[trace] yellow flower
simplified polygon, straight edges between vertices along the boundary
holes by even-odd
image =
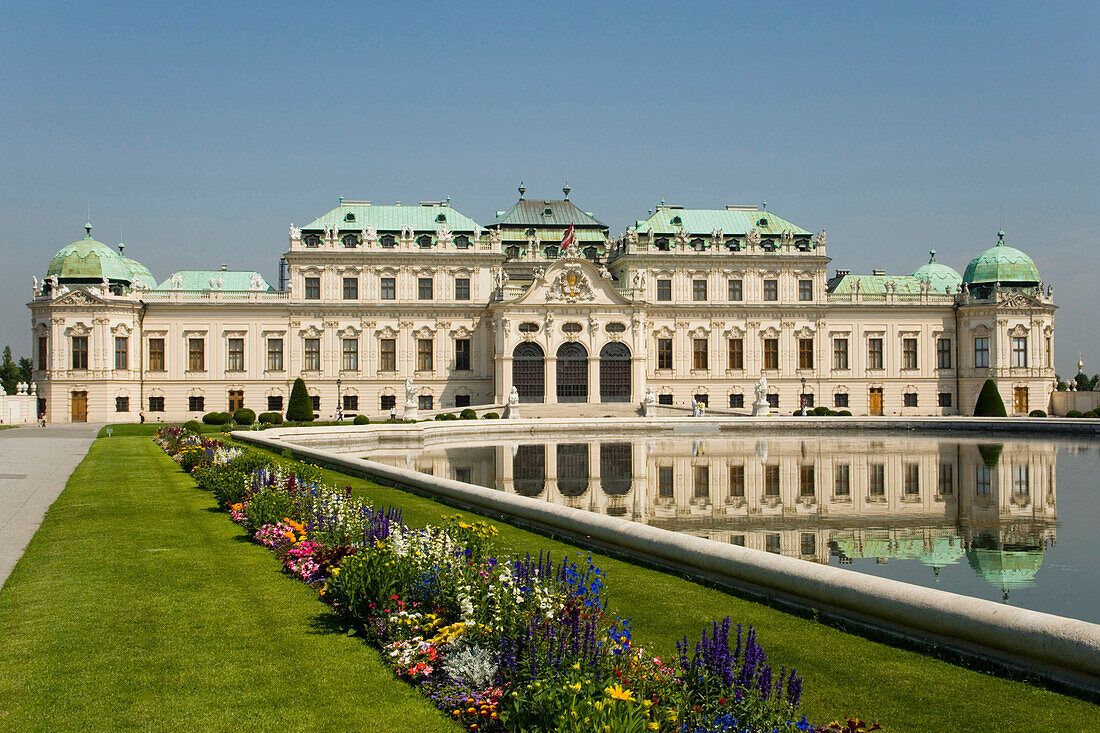
[[[651,722],[647,724],[647,729],[650,730],[659,730],[659,724],[655,722]]]
[[[605,689],[605,693],[610,697],[617,700],[626,701],[633,701],[630,689],[624,689],[621,685],[615,684]]]
[[[580,682],[577,682],[573,684],[568,687],[575,692],[579,692],[581,690],[582,686]]]

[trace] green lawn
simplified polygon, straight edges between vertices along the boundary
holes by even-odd
[[[331,632],[325,607],[307,588],[279,572],[277,560],[267,551],[249,543],[224,514],[210,511],[212,501],[147,438],[116,436],[96,442],[52,510],[0,595],[0,730],[108,729],[457,731],[412,689],[394,679],[375,651],[356,640]],[[818,723],[856,713],[884,724],[891,731],[1093,730],[1100,715],[1098,706],[1020,682],[1006,680],[858,637],[667,574],[600,556],[597,562],[606,569],[611,610],[634,617],[635,639],[668,656],[680,635],[696,638],[703,624],[728,614],[736,621],[755,624],[773,663],[795,665],[806,678],[804,711]],[[452,508],[406,493],[327,471],[327,480],[359,488],[377,504],[401,506],[410,525],[435,522]],[[577,552],[574,547],[500,523],[500,553]]]
[[[52,508],[0,595],[0,731],[87,731],[137,729],[155,731],[459,731],[412,688],[394,679],[378,654],[357,639],[330,632],[329,618],[314,592],[280,572],[276,558],[266,550],[247,542],[225,514],[210,511],[212,501],[148,437],[115,437],[97,440]]]

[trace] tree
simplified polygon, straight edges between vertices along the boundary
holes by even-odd
[[[13,360],[10,346],[5,346],[3,352],[2,363],[0,363],[0,382],[7,394],[15,394],[17,390],[17,385],[20,381],[24,381],[21,375],[20,368]]]
[[[312,409],[312,404],[304,380],[300,377],[295,380],[293,385],[286,413],[286,419],[289,421],[299,422],[312,420],[314,416]]]
[[[974,412],[974,416],[997,417],[1006,417],[1007,413],[1002,399],[995,383],[993,379],[987,379],[978,397]]]

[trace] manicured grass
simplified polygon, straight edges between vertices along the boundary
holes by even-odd
[[[213,502],[148,438],[116,435],[96,442],[51,510],[0,594],[0,731],[89,731],[135,729],[154,731],[459,731],[411,687],[395,679],[376,651],[357,639],[333,632],[327,609],[310,589],[280,572],[278,561],[269,551],[248,542],[224,513],[210,511]]]
[[[818,725],[851,714],[882,724],[890,731],[958,731],[1047,730],[1074,731],[1097,730],[1100,719],[1100,706],[1023,682],[1006,679],[858,636],[663,572],[646,569],[496,521],[500,531],[495,547],[499,555],[550,550],[556,557],[579,552],[592,555],[605,571],[610,612],[633,617],[634,640],[664,658],[674,656],[676,640],[686,635],[693,645],[704,625],[729,614],[735,623],[754,624],[772,663],[796,667],[806,680],[802,711]],[[412,494],[326,470],[325,481],[359,489],[377,505],[399,506],[410,526],[438,522],[442,514],[467,513]]]

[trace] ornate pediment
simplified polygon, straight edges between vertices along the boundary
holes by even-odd
[[[1042,308],[1043,304],[1038,298],[1024,293],[1015,293],[1002,299],[996,306],[1000,309],[1024,309],[1029,310]]]
[[[1022,337],[1027,335],[1029,330],[1024,324],[1018,324],[1011,329],[1010,328],[1009,334],[1014,337]]]
[[[626,305],[631,302],[615,290],[613,279],[609,277],[610,273],[603,273],[588,261],[580,258],[563,258],[549,266],[541,279],[536,279],[526,291],[513,302],[517,304],[555,303],[566,304],[599,304]]]
[[[54,300],[50,305],[59,306],[73,306],[102,305],[106,302],[92,295],[84,290],[76,290],[65,294]]]
[[[595,300],[595,295],[590,281],[579,267],[572,266],[564,269],[552,281],[546,295],[546,301],[559,301],[569,303],[575,303]]]

